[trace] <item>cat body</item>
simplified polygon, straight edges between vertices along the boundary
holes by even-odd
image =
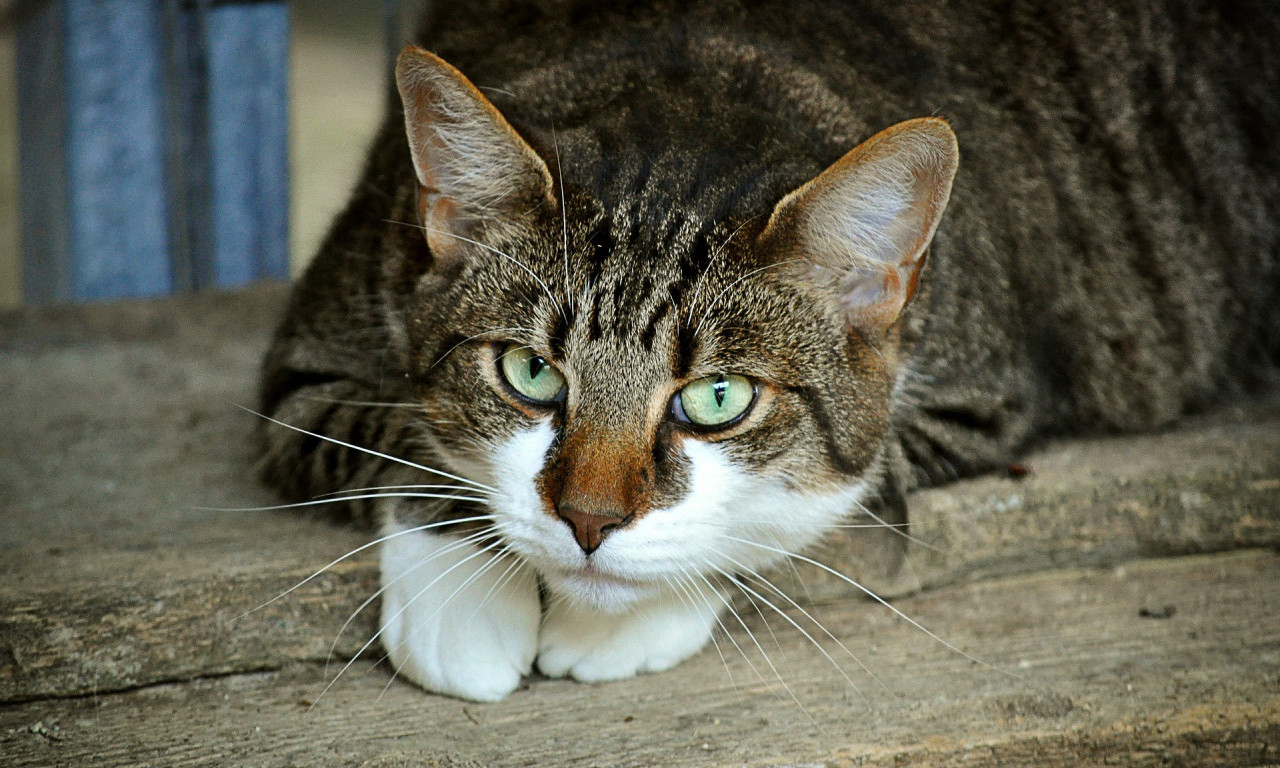
[[[287,426],[263,429],[264,476],[297,500],[348,489],[347,511],[382,528],[383,643],[400,672],[430,689],[476,699],[502,698],[532,669],[593,682],[668,668],[705,645],[735,579],[776,565],[855,516],[902,524],[906,491],[995,468],[1046,434],[1152,429],[1232,394],[1273,386],[1280,333],[1280,70],[1267,54],[1280,25],[1266,10],[1198,3],[754,3],[488,2],[438,10],[419,48],[402,53],[396,77],[404,114],[393,109],[374,144],[363,179],[298,287],[263,370],[262,411]]]

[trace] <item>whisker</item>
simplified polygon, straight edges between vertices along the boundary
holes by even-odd
[[[489,526],[481,530],[460,539],[432,553],[429,557],[423,558],[392,580],[381,585],[380,588],[358,606],[344,623],[335,637],[326,659],[324,673],[327,678],[329,668],[329,661],[332,657],[338,643],[348,627],[360,613],[389,588],[421,567],[429,563],[438,557],[452,552],[469,544],[482,539],[493,531],[493,526]]]
[[[317,499],[364,492],[396,490],[454,490],[475,493],[477,489],[459,487],[454,485],[434,484],[407,484],[403,485],[397,485],[375,486],[347,489],[318,494]]]
[[[696,610],[699,602],[710,612],[721,632],[728,636],[728,632],[719,618],[718,612],[706,597],[688,577],[687,573],[682,573],[680,577],[673,578],[664,574],[663,579],[670,588],[675,592],[682,602],[691,609]],[[713,629],[710,635],[710,639],[721,661],[731,685],[741,701],[742,695]],[[696,590],[698,599],[693,598]]]
[[[800,709],[812,722],[817,723],[792,690],[746,623],[728,599],[717,591],[715,591],[729,612],[744,630],[754,646],[788,695]],[[743,653],[744,658],[760,678],[762,682],[768,683],[767,679],[752,665],[747,655]],[[704,575],[698,574],[708,586],[714,589]]]
[[[236,621],[275,602],[308,583],[339,563],[365,550],[384,542],[406,534],[422,531],[448,525],[452,525],[493,519],[491,515],[483,515],[437,522],[414,527],[380,537],[356,548],[329,563],[288,589],[258,606],[235,617],[232,621]]]
[[[502,546],[501,550],[495,554],[462,582],[459,586],[455,588],[427,618],[419,621],[415,626],[410,628],[405,637],[396,647],[401,646],[408,642],[413,633],[424,624],[432,619],[447,607],[452,600],[481,576],[493,567],[510,551],[509,547]],[[409,659],[407,657],[395,669],[378,697],[379,701],[397,678],[403,663]],[[407,603],[406,607],[416,601],[426,591],[426,587]],[[390,657],[390,648],[378,661],[378,664]],[[488,551],[502,542],[500,541],[480,552]]]
[[[567,223],[567,200],[565,196],[561,161],[556,130],[553,125],[552,131],[556,162],[556,167],[560,192],[560,205],[562,216],[563,247],[565,278],[565,294],[571,312],[573,310],[572,293],[570,289],[569,258]]]
[[[881,527],[887,528],[892,532],[904,538],[910,542],[924,548],[937,553],[942,553],[941,549],[922,540],[906,532],[910,524],[890,524],[874,513],[864,504],[858,502],[857,506],[860,512],[872,518]]]
[[[512,557],[511,562],[486,593],[477,603],[472,612],[463,623],[464,627],[469,623],[483,606],[506,585],[525,564],[523,560],[518,557]],[[495,559],[502,556],[498,555]]]
[[[387,623],[399,617],[414,601],[451,572],[462,565],[500,545],[500,541],[495,543],[464,558],[439,574],[418,592],[386,621],[382,622],[382,625],[369,639],[347,662],[337,674],[325,687],[312,703],[312,709],[361,655],[382,635]]]
[[[752,216],[744,221],[717,247],[708,260],[707,265],[699,276],[690,299],[689,310],[686,315],[686,324],[692,321],[692,314],[697,302],[703,281],[714,263],[716,258],[720,256],[731,241],[744,227],[765,214],[761,213]]]
[[[498,492],[496,488],[459,476],[422,465],[394,456],[303,429],[258,412],[244,406],[236,405],[241,409],[273,423],[309,436],[362,452],[432,474],[441,476],[494,493]]]
[[[461,235],[415,223],[398,221],[388,219],[384,222],[413,227],[425,231],[451,237],[471,244],[489,251],[508,260],[531,276],[542,288],[563,319],[568,320],[563,308],[553,295],[544,281],[526,265],[513,257],[491,246]]]
[[[720,299],[731,290],[744,280],[758,273],[799,261],[799,259],[787,259],[782,261],[776,262],[759,267],[744,274],[739,277],[723,289],[720,292],[707,307],[701,316],[694,330],[695,337],[700,332],[703,324]]]
[[[722,632],[744,660],[748,667],[757,678],[768,687],[769,691],[779,698],[781,697],[774,688],[772,684],[759,670],[746,652],[738,643],[721,619],[718,611],[715,611],[709,600],[690,576],[688,569],[682,569],[682,572],[692,586],[702,598],[704,602],[713,612],[717,624]],[[693,575],[701,579],[726,608],[732,613],[736,613],[735,609],[713,585],[701,573],[694,573]],[[726,670],[732,683],[733,678],[726,661]],[[746,633],[751,634],[748,628]]]
[[[495,328],[475,334],[458,342],[436,359],[431,365],[428,370],[433,369],[455,350],[465,344],[478,338],[491,334],[496,334],[502,332],[513,332],[518,331],[528,333],[536,333],[535,329],[514,326],[512,327]]]
[[[898,698],[865,663],[860,660],[847,646],[809,612],[781,589],[759,573],[730,557],[726,556],[734,565],[752,578],[778,595],[828,637],[883,689],[891,695]],[[854,688],[868,705],[870,704],[855,684]],[[839,667],[832,658],[832,663]]]
[[[194,509],[205,511],[232,512],[253,512],[300,508],[358,500],[385,498],[429,498],[484,503],[488,499],[474,497],[443,494],[417,493],[406,492],[404,493],[380,493],[339,496],[332,494],[325,494],[330,498],[321,498],[309,501],[257,507],[233,508],[205,507],[194,507]]]
[[[872,591],[849,577],[811,558],[756,542],[726,535],[724,538],[766,550],[813,565],[833,575],[862,592],[920,631],[952,651],[977,664],[1012,678],[1017,678],[1018,676],[981,660],[967,653],[940,637]]]
[[[324,403],[357,406],[399,408],[422,408],[422,404],[414,402],[404,402],[406,403],[342,399],[325,397],[317,395],[310,395],[296,394],[297,399]]]
[[[861,698],[866,702],[866,698],[858,687],[843,669],[818,641],[794,620],[767,598],[738,579],[718,568],[716,569],[721,575],[747,594],[753,600],[758,599],[789,623],[807,639],[837,670]]]

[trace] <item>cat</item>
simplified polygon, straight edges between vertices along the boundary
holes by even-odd
[[[363,178],[297,288],[263,367],[262,475],[290,499],[327,498],[381,532],[381,641],[397,671],[428,690],[481,701],[502,699],[533,671],[587,682],[669,669],[707,644],[735,580],[778,565],[860,514],[891,526],[907,523],[905,493],[1000,467],[1046,436],[1155,429],[1227,397],[1275,388],[1280,336],[1280,67],[1270,52],[1280,26],[1266,4],[1194,2],[836,2],[493,0],[435,6],[417,46],[405,48],[395,69],[399,100],[373,143]]]

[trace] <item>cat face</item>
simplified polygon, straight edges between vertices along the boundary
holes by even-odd
[[[419,283],[408,333],[414,353],[413,375],[439,454],[452,468],[499,489],[491,505],[504,542],[539,571],[553,592],[603,610],[621,610],[675,581],[720,572],[749,573],[813,542],[857,505],[877,469],[896,372],[895,321],[915,289],[925,250],[942,211],[955,167],[954,136],[941,120],[916,121],[879,134],[767,210],[720,221],[649,194],[602,199],[546,162],[460,73],[429,54],[412,48],[402,55],[397,76],[420,190],[418,210],[433,263]]]

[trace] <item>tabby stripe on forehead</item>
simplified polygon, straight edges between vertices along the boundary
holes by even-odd
[[[573,315],[571,310],[566,309],[566,312],[556,312],[551,314],[549,327],[547,333],[550,353],[555,360],[565,360],[564,350],[572,325],[571,319]]]
[[[641,343],[646,351],[652,351],[652,348],[657,326],[670,310],[671,306],[671,302],[661,302],[651,316],[640,338]]]
[[[675,350],[675,358],[672,363],[673,374],[677,379],[687,377],[692,367],[697,345],[697,341],[692,328],[683,323],[676,322],[677,336]]]
[[[599,284],[604,265],[615,250],[615,241],[609,220],[605,217],[593,231],[588,240],[588,261],[590,269],[587,278],[587,284],[590,288]]]
[[[598,294],[592,294],[592,301],[588,329],[588,334],[587,338],[590,343],[598,340],[603,336],[603,332],[600,321],[600,303]]]
[[[863,469],[844,455],[836,441],[831,420],[817,392],[810,387],[797,387],[793,390],[799,394],[809,410],[812,417],[817,423],[825,444],[829,460],[838,472],[847,475],[859,475]]]

